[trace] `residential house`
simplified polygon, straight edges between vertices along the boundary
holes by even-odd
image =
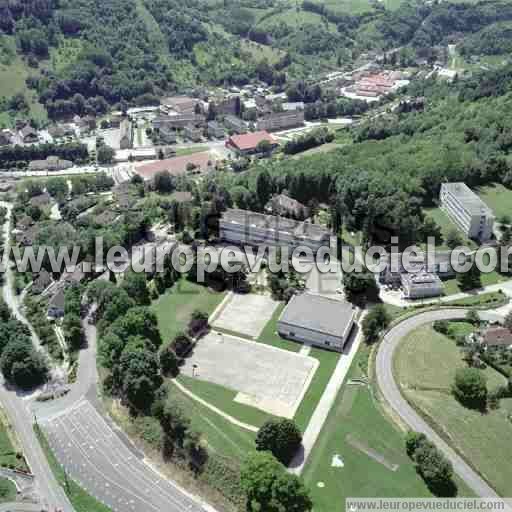
[[[186,114],[166,115],[162,115],[158,116],[152,121],[152,125],[153,129],[161,130],[163,128],[170,130],[172,129],[177,130],[182,129],[189,125],[200,125],[204,123],[204,116],[191,113],[184,113]]]
[[[481,340],[482,344],[489,348],[503,348],[512,349],[512,332],[508,329],[504,327],[498,326],[493,326],[486,329],[483,333]]]
[[[450,251],[437,251],[430,254],[421,252],[416,254],[409,254],[406,259],[404,253],[398,253],[388,254],[384,263],[384,267],[378,277],[379,282],[384,285],[401,286],[402,282],[402,275],[405,273],[418,273],[423,272],[436,274],[441,279],[447,279],[455,277],[456,273],[452,265]],[[463,264],[462,259],[459,263]]]
[[[162,100],[162,109],[168,113],[173,112],[180,114],[194,114],[196,111],[196,107],[199,103],[199,99],[186,96],[176,96],[174,97],[170,97]]]
[[[309,209],[301,203],[285,194],[284,193],[277,195],[272,197],[265,207],[266,211],[274,215],[289,217],[299,220],[303,220],[307,218],[309,214]]]
[[[218,122],[214,121],[209,121],[207,127],[207,132],[209,137],[214,138],[224,138],[225,134],[225,130],[224,129]]]
[[[233,150],[239,155],[248,155],[257,154],[259,151],[259,144],[263,141],[269,141],[271,151],[275,150],[278,146],[278,141],[265,131],[259,131],[257,132],[231,136],[226,142],[226,147],[227,147]]]
[[[241,119],[232,115],[228,115],[224,117],[223,123],[227,129],[231,132],[238,134],[242,134],[247,133],[247,123]]]
[[[20,135],[22,139],[23,143],[27,144],[36,143],[39,141],[37,131],[28,124],[27,123],[20,131]]]
[[[165,127],[167,126],[162,126],[159,130],[158,135],[160,142],[164,144],[172,144],[176,143],[177,139],[176,132],[171,128]]]
[[[184,127],[183,133],[184,137],[191,141],[196,142],[200,142],[202,139],[203,135],[203,131],[202,129],[192,125],[188,125]]]
[[[304,123],[304,112],[301,110],[297,110],[293,111],[289,111],[273,113],[266,117],[262,118],[257,121],[257,126],[258,130],[274,131],[292,128],[302,126]]]
[[[33,282],[31,288],[31,292],[36,294],[40,294],[53,283],[52,275],[47,271],[43,269],[34,277]]]
[[[34,171],[47,171],[51,172],[63,170],[73,167],[73,162],[66,160],[61,159],[56,156],[50,156],[43,160],[36,160],[29,162],[29,170]]]
[[[52,198],[48,192],[42,192],[42,193],[34,196],[30,198],[29,202],[31,206],[39,207],[41,208],[49,206],[52,202]]]
[[[436,274],[432,273],[421,272],[419,273],[405,273],[401,275],[401,281],[404,299],[420,299],[441,296],[444,290],[444,286],[442,281]]]
[[[458,182],[456,183],[444,183],[441,185],[440,198],[442,208],[461,231],[470,238],[484,242],[492,238],[493,234],[493,227],[495,218],[492,211],[465,183]]]
[[[64,316],[65,298],[65,293],[64,288],[60,288],[54,296],[50,299],[47,312],[47,316],[52,319],[56,319],[60,318]]]
[[[4,146],[9,145],[11,144],[12,136],[9,130],[0,130],[0,146]]]
[[[347,302],[310,293],[305,293],[293,296],[278,319],[277,330],[280,336],[299,342],[332,350],[342,352],[350,336],[356,317],[356,310],[353,305]]]

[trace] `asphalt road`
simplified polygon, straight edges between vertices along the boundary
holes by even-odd
[[[205,510],[200,500],[190,495],[176,485],[162,477],[144,461],[143,456],[112,423],[105,414],[97,398],[96,343],[96,328],[86,321],[83,323],[88,345],[80,354],[80,362],[77,380],[73,385],[69,394],[54,401],[41,403],[35,402],[32,407],[56,457],[68,474],[93,496],[116,512],[201,512]]]
[[[431,323],[437,320],[460,319],[466,316],[467,310],[455,309],[426,312],[412,317],[400,323],[386,335],[378,350],[376,362],[376,368],[377,382],[384,397],[395,412],[412,430],[424,433],[445,455],[451,462],[455,471],[479,497],[500,497],[415,411],[402,396],[393,376],[393,355],[401,340],[412,331],[424,324]],[[481,317],[488,317],[484,312]]]

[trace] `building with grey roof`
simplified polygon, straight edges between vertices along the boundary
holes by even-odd
[[[444,286],[441,280],[437,275],[432,273],[421,272],[419,273],[405,273],[401,275],[401,280],[404,298],[411,299],[418,299],[434,297],[442,295],[444,290]]]
[[[219,222],[219,233],[222,240],[237,244],[277,246],[288,246],[292,252],[296,247],[308,247],[315,253],[321,246],[330,246],[330,231],[319,225],[306,222],[302,222],[278,216],[268,215],[240,209],[227,209],[223,214]]]
[[[493,226],[495,218],[491,209],[465,184],[460,182],[454,183],[444,183],[441,187],[440,196],[441,206],[451,219],[462,232],[470,238],[483,242],[489,240],[493,234]]]
[[[350,303],[309,293],[304,293],[293,297],[284,309],[278,321],[277,327],[279,335],[288,339],[325,348],[336,351],[342,352],[351,332],[355,321],[356,313],[355,307]]]

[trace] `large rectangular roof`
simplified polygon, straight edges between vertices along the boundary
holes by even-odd
[[[455,197],[469,213],[480,215],[482,213],[492,214],[491,209],[463,182],[455,182],[453,183],[445,183],[441,186]]]
[[[279,321],[284,323],[313,331],[338,337],[344,337],[347,329],[353,322],[356,312],[354,306],[347,302],[318,295],[309,293],[304,293],[299,295],[295,295],[284,309]]]

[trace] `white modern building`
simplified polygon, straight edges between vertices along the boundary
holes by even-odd
[[[446,183],[442,184],[440,194],[441,207],[462,232],[470,238],[483,242],[489,240],[493,234],[493,226],[495,218],[491,209],[464,183],[459,182],[455,183]]]
[[[420,272],[422,273],[404,273],[401,277],[401,282],[403,290],[403,296],[407,299],[419,299],[439,296],[443,294],[444,286],[440,278],[436,274]]]
[[[356,308],[350,303],[310,293],[304,293],[293,297],[284,309],[278,321],[277,327],[279,335],[288,339],[317,346],[328,349],[341,352],[350,336],[356,315]]]
[[[279,246],[287,246],[291,251],[300,246],[309,248],[315,253],[321,246],[330,247],[330,231],[323,227],[309,222],[302,222],[282,217],[238,209],[227,209],[223,214],[219,223],[219,233],[222,240],[236,244]]]

